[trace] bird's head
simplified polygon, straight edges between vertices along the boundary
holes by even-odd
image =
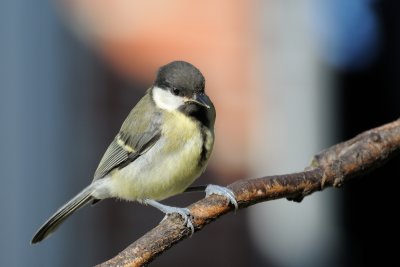
[[[213,106],[211,101],[205,93],[205,79],[201,72],[191,64],[183,61],[174,61],[161,67],[157,73],[157,77],[152,88],[152,96],[155,103],[159,108],[170,111],[182,109],[186,106],[195,105],[208,109],[209,109]]]

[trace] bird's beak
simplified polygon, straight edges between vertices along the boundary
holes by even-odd
[[[210,100],[207,95],[206,95],[203,93],[195,93],[192,98],[187,99],[187,102],[193,102],[198,104],[207,108],[210,108],[211,101]]]

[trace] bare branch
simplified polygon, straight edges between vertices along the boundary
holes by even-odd
[[[314,156],[311,165],[305,171],[286,175],[272,176],[255,179],[238,181],[228,186],[234,192],[239,204],[239,208],[244,208],[262,201],[281,198],[288,198],[289,200],[300,201],[306,196],[316,191],[320,191],[328,187],[339,187],[352,178],[357,177],[381,165],[400,151],[400,119],[396,121],[360,134],[352,139],[329,148]],[[190,231],[184,226],[180,215],[172,215],[132,244],[113,258],[99,265],[103,267],[110,266],[142,266],[148,264],[163,252],[190,235]],[[233,206],[228,206],[224,197],[213,195],[188,206],[193,216],[193,224],[197,232],[205,226],[222,215],[233,210]]]

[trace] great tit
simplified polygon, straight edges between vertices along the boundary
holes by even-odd
[[[214,140],[214,125],[216,113],[213,103],[205,93],[205,80],[201,72],[191,64],[183,61],[175,61],[159,68],[155,81],[143,97],[136,105],[129,114],[118,133],[109,146],[101,160],[94,175],[93,182],[63,206],[41,226],[31,241],[32,244],[40,242],[53,232],[66,219],[77,210],[90,202],[94,203],[107,198],[116,198],[138,202],[155,207],[166,214],[177,213],[183,217],[187,227],[194,231],[188,208],[170,207],[156,202],[186,191],[193,191],[187,188],[204,172],[213,148]],[[227,188],[213,185],[204,187],[207,195],[217,194],[226,196],[228,201],[237,207],[237,203],[233,192]]]

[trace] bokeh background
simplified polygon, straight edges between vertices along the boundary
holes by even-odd
[[[151,84],[158,67],[174,60],[186,60],[198,67],[206,77],[206,89],[217,108],[216,145],[208,171],[196,183],[228,184],[236,180],[303,170],[315,152],[351,136],[400,117],[400,2],[396,0],[254,0],[250,1],[118,0],[68,0],[50,1],[2,0],[0,7],[0,266],[91,266],[112,257],[157,224],[164,217],[158,210],[133,203],[109,200],[93,207],[86,207],[70,218],[51,238],[35,246],[29,243],[35,231],[56,209],[90,182],[99,160],[129,111]],[[394,159],[362,180],[353,181],[340,190],[330,189],[306,198],[301,204],[280,200],[260,204],[222,218],[170,250],[153,262],[152,266],[272,266],[280,267],[303,266],[386,266],[398,261],[397,240],[399,221],[396,215],[398,210],[399,159]],[[165,200],[168,204],[184,206],[201,198],[203,194],[188,194]]]

